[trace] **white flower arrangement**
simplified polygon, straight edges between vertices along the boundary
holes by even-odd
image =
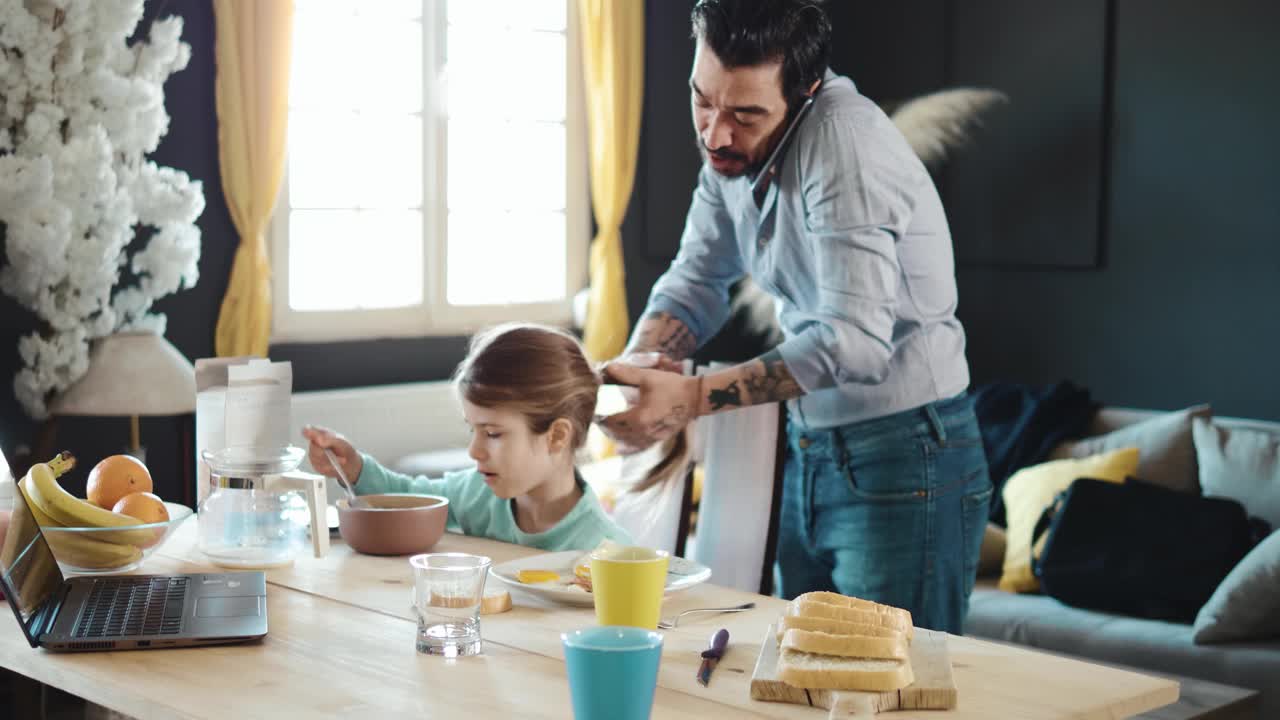
[[[15,394],[32,418],[47,417],[47,398],[78,380],[88,369],[89,341],[122,330],[150,330],[163,335],[167,318],[150,310],[155,300],[197,283],[201,231],[193,224],[204,208],[202,184],[184,173],[146,160],[168,129],[169,117],[164,108],[163,82],[189,63],[190,46],[180,41],[182,18],[168,18],[151,23],[148,40],[127,44],[143,15],[143,0],[0,0],[0,230],[9,263],[0,270],[0,288],[38,316],[44,327],[18,341],[23,366],[14,379]],[[154,228],[141,247],[129,248],[141,228]]]

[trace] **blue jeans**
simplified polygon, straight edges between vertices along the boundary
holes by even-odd
[[[789,421],[784,485],[775,571],[775,592],[787,599],[808,591],[829,590],[909,609],[916,626],[961,634],[974,581],[992,490],[978,425],[970,399],[964,394],[908,411],[827,430],[809,430]]]

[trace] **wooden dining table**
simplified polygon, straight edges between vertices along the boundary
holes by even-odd
[[[407,558],[360,555],[335,538],[325,558],[300,557],[289,567],[267,570],[269,633],[263,640],[246,644],[143,651],[56,653],[30,648],[15,622],[0,630],[0,666],[128,716],[145,719],[214,718],[444,717],[477,720],[484,718],[572,718],[572,711],[560,633],[596,624],[592,608],[560,605],[514,589],[512,611],[482,617],[483,654],[450,660],[415,651],[416,621],[411,603],[412,574]],[[890,720],[1125,718],[1178,701],[1178,682],[960,636],[947,636],[959,701],[956,710],[902,711],[884,715]],[[782,600],[707,583],[670,595],[663,604],[664,617],[692,608],[732,606],[753,600],[755,609],[739,613],[691,615],[666,632],[652,718],[788,718],[825,720],[825,709],[751,700],[749,680],[763,639],[786,605]],[[196,547],[198,518],[187,521],[142,565],[141,573],[203,572],[212,569]],[[498,563],[539,553],[535,549],[448,533],[431,551],[483,554]],[[730,647],[706,688],[694,676],[710,635],[721,627],[730,631]]]

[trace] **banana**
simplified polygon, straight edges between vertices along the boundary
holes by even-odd
[[[42,528],[55,528],[50,532],[45,532],[45,537],[57,560],[68,565],[89,569],[113,569],[122,567],[141,558],[141,550],[132,544],[111,542],[58,530],[63,525],[45,513],[46,502],[34,482],[25,478],[17,485],[24,495],[35,520]],[[122,530],[108,534],[115,535],[146,532]]]
[[[38,463],[32,466],[24,482],[30,482],[39,503],[47,515],[59,524],[70,527],[123,528],[120,532],[101,533],[97,539],[116,544],[139,545],[153,540],[153,533],[146,531],[130,531],[123,529],[142,524],[138,519],[98,507],[67,492],[57,481],[53,470],[47,463]]]
[[[29,508],[38,525],[42,527],[61,527],[61,524],[48,515],[43,497],[39,495],[34,483],[25,478],[17,484],[26,499]]]
[[[47,503],[39,493],[33,481],[24,478],[16,484],[23,493],[27,504],[38,525],[42,527],[61,527],[63,524],[53,519],[45,508]],[[75,459],[71,453],[64,451],[47,463],[57,476],[61,476],[74,467]]]
[[[67,492],[57,481],[53,470],[47,463],[37,463],[30,469],[28,476],[38,493],[45,502],[44,508],[48,514],[63,525],[73,527],[100,527],[105,528],[124,527],[141,524],[137,519],[98,507]]]
[[[76,459],[74,455],[68,451],[62,451],[47,463],[54,473],[55,477],[59,477],[74,468],[76,463]]]
[[[99,536],[112,536],[109,543],[99,537],[85,537],[55,529],[45,534],[45,538],[58,561],[81,568],[99,570],[120,568],[142,559],[142,551],[129,540],[129,534],[136,534],[137,539],[147,538],[145,530],[123,530],[113,533],[95,533]],[[50,515],[51,504],[41,492],[41,487],[48,484],[36,481],[35,473],[29,473],[18,485],[37,524],[44,528],[60,528],[64,525]],[[45,464],[56,475],[60,475],[76,466],[76,459],[68,452],[63,452]]]
[[[45,536],[57,560],[68,565],[89,569],[117,569],[141,559],[142,551],[134,546],[105,542],[63,531],[54,531]]]

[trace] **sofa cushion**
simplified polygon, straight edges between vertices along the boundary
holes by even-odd
[[[1002,492],[1007,518],[1007,535],[1003,569],[999,584],[1002,589],[1012,592],[1035,592],[1040,588],[1031,568],[1033,530],[1044,509],[1050,505],[1056,495],[1078,478],[1087,477],[1122,483],[1127,476],[1135,474],[1139,461],[1139,451],[1135,448],[1123,448],[1102,454],[1080,459],[1066,459],[1051,461],[1022,469],[1009,478]]]
[[[1260,718],[1280,718],[1280,689],[1274,681],[1280,674],[1280,641],[1263,641],[1222,645],[1197,645],[1192,641],[1192,625],[1117,616],[1067,606],[1048,596],[1007,593],[981,584],[972,595],[965,627],[966,635],[1020,644],[1083,658],[1191,677],[1262,691]]]
[[[1193,418],[1211,418],[1212,412],[1210,405],[1201,405],[1180,411],[1165,414],[1097,436],[1059,444],[1050,455],[1051,459],[1080,458],[1126,447],[1137,447],[1140,453],[1139,464],[1136,475],[1147,481],[1174,490],[1199,493],[1199,477],[1192,428]]]
[[[1198,418],[1193,421],[1193,434],[1200,471],[1200,482],[1205,495],[1231,498],[1240,502],[1250,514],[1264,519],[1274,527],[1280,527],[1280,435],[1259,430],[1240,428],[1229,428]]]
[[[1219,643],[1239,640],[1253,640],[1280,636],[1280,531],[1275,531],[1254,548],[1227,576],[1199,612],[1194,623],[1194,641],[1203,644]]]

